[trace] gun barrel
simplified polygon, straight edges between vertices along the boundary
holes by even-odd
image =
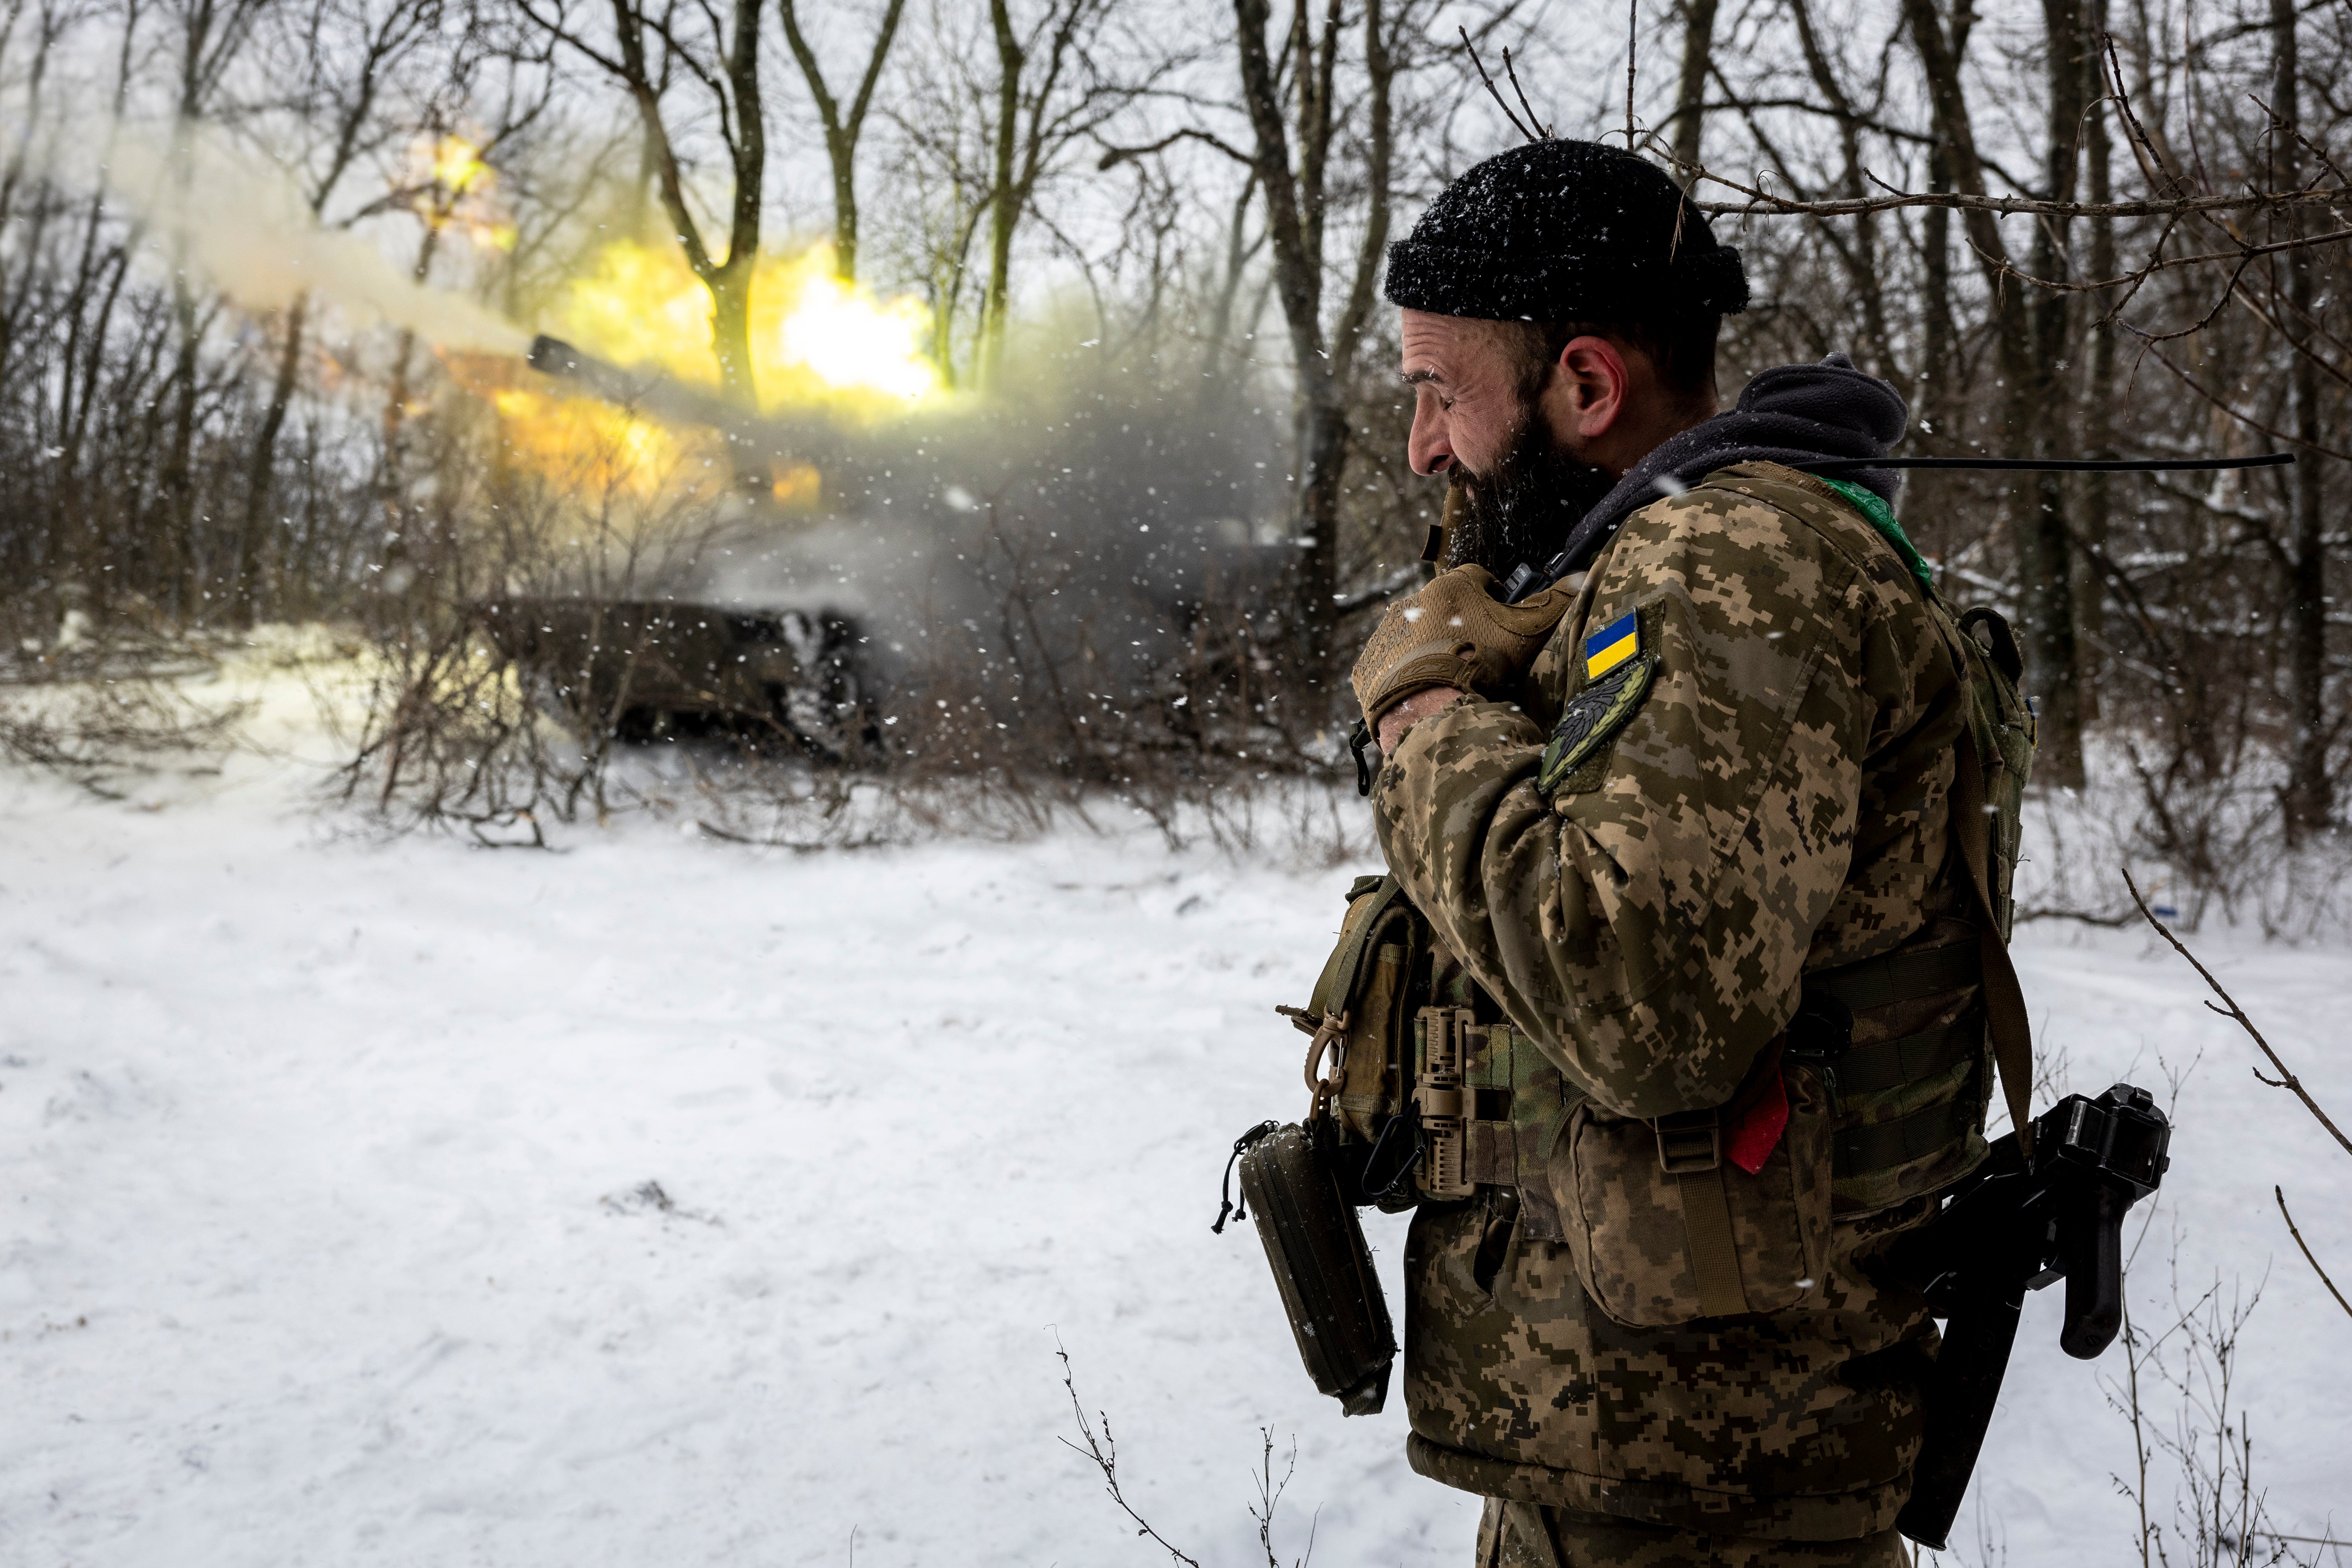
[[[751,412],[660,372],[622,366],[585,353],[564,340],[542,333],[533,339],[525,359],[533,371],[576,384],[589,395],[667,423],[693,425],[717,431],[751,456],[813,462],[823,468],[839,463],[846,446],[839,432],[815,419],[784,420]]]

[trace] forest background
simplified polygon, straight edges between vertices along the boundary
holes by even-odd
[[[2331,584],[2347,459],[2344,90],[2352,9],[2340,0],[1957,6],[1937,0],[1601,5],[1559,0],[1134,5],[1113,0],[874,0],[866,5],[616,0],[10,0],[0,34],[0,629],[17,680],[133,674],[264,621],[342,626],[376,657],[350,790],[405,819],[512,825],[610,808],[611,690],[538,691],[484,609],[520,594],[803,605],[866,639],[855,720],[793,726],[797,754],[1051,811],[1108,786],[1161,817],[1223,784],[1343,768],[1344,666],[1381,600],[1412,581],[1438,491],[1405,470],[1392,312],[1377,300],[1381,248],[1455,173],[1531,132],[1624,141],[1678,174],[1748,259],[1758,303],[1727,324],[1725,397],[1759,367],[1843,351],[1911,399],[1910,455],[2183,457],[2292,450],[2294,468],[2210,476],[1913,474],[1900,510],[1954,597],[1999,605],[2021,628],[2042,717],[2042,784],[2104,783],[2116,830],[2197,892],[2290,924],[2317,906],[2275,885],[2340,819],[2347,659]],[[533,330],[646,378],[587,388],[524,365]],[[16,749],[81,756],[54,723]],[[2112,918],[2113,890],[2069,911]]]

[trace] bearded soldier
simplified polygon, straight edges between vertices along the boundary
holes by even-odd
[[[1416,400],[1411,463],[1452,486],[1441,574],[1386,614],[1352,677],[1381,759],[1371,791],[1383,858],[1432,936],[1436,1003],[1407,1027],[1420,1139],[1406,1264],[1405,1392],[1419,1472],[1486,1497],[1481,1564],[1892,1564],[1908,1561],[1893,1522],[1909,1490],[1937,1340],[1923,1295],[1885,1266],[1889,1244],[1932,1215],[1937,1194],[1981,1161],[2001,1001],[2013,787],[1969,744],[1986,646],[1944,609],[1895,516],[1895,474],[1868,468],[1905,429],[1902,399],[1841,357],[1759,374],[1728,413],[1715,391],[1717,326],[1750,299],[1741,262],[1662,172],[1622,150],[1548,140],[1489,159],[1452,184],[1390,256],[1385,293],[1402,310],[1402,374]],[[2027,710],[1992,707],[1984,731],[2032,740]]]

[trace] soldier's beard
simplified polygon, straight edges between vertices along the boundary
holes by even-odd
[[[1462,491],[1463,500],[1446,553],[1445,565],[1477,564],[1503,579],[1523,562],[1540,566],[1559,550],[1569,531],[1613,488],[1615,480],[1606,470],[1585,465],[1558,445],[1550,430],[1531,407],[1525,410],[1517,431],[1503,456],[1480,474],[1457,466],[1451,472],[1451,483]]]

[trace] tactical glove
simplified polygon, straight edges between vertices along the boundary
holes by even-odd
[[[1355,665],[1350,680],[1369,728],[1376,733],[1382,715],[1412,693],[1436,687],[1453,687],[1492,697],[1524,675],[1577,596],[1566,587],[1553,587],[1517,605],[1504,605],[1494,594],[1495,578],[1484,567],[1465,564],[1440,574],[1417,593],[1390,605]]]

